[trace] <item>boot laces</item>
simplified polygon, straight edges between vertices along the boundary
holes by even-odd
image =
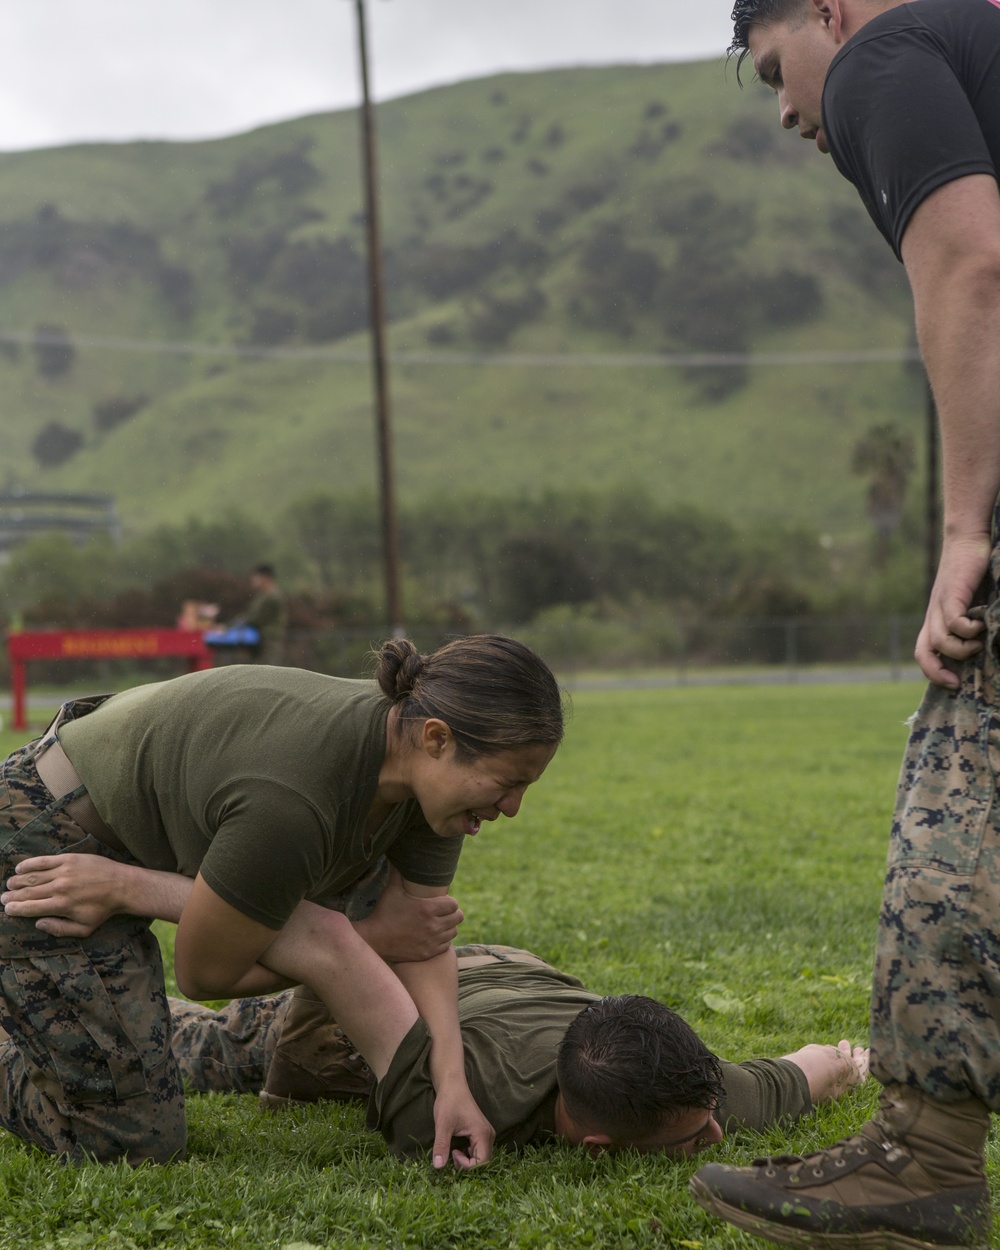
[[[351,1049],[344,1064],[354,1071],[361,1071],[364,1075],[370,1071],[369,1067],[362,1054],[356,1050]]]
[[[875,1136],[861,1133],[822,1149],[802,1156],[778,1156],[754,1160],[754,1166],[763,1168],[766,1176],[776,1176],[779,1168],[787,1169],[788,1180],[793,1183],[825,1178],[834,1175],[857,1157],[871,1157],[874,1161],[881,1151],[887,1159],[894,1159],[893,1152],[901,1148],[891,1140],[877,1116],[871,1125],[879,1131]]]

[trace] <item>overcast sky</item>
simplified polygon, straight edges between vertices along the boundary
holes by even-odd
[[[0,150],[10,150],[93,140],[209,138],[239,132],[261,124],[356,103],[358,88],[353,0],[32,0],[28,3],[0,0]],[[634,63],[722,57],[731,32],[729,0],[367,0],[374,92],[383,100],[434,85],[497,72],[579,64]]]

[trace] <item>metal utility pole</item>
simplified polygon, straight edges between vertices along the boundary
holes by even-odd
[[[929,378],[925,374],[927,482],[926,507],[926,601],[929,602],[937,571],[940,527],[938,429],[936,406]]]
[[[377,177],[375,122],[370,96],[366,20],[364,0],[355,0],[362,93],[361,117],[363,178],[368,244],[371,331],[381,495],[383,550],[387,621],[393,637],[405,635],[400,578],[400,546],[385,327],[385,306]]]

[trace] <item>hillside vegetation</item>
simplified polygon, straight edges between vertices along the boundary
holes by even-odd
[[[694,505],[738,523],[791,519],[849,537],[865,530],[864,483],[850,472],[851,448],[870,426],[889,422],[918,435],[923,403],[919,378],[901,364],[668,368],[638,360],[608,367],[593,356],[905,348],[912,338],[908,297],[901,271],[830,162],[778,128],[773,98],[757,86],[741,91],[721,62],[506,75],[438,89],[380,106],[379,133],[392,348],[405,357],[392,374],[400,487],[405,499],[537,494],[551,488],[642,486],[666,506]],[[219,141],[84,146],[0,156],[0,387],[5,455],[0,485],[113,492],[128,531],[242,507],[264,523],[310,491],[371,491],[375,481],[356,115],[345,112],[309,117]],[[233,346],[314,353],[300,358],[246,358],[203,350]],[[192,345],[190,350],[151,350],[155,343]]]

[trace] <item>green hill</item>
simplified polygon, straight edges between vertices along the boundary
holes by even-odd
[[[842,179],[811,147],[779,131],[773,96],[757,87],[741,91],[720,62],[505,75],[433,90],[379,107],[379,135],[392,349],[403,357],[392,373],[400,489],[406,495],[532,492],[550,486],[643,483],[665,502],[689,502],[736,519],[792,518],[847,535],[863,528],[863,483],[849,473],[850,447],[869,426],[891,420],[919,436],[922,402],[917,376],[901,364],[803,364],[697,369],[648,364],[650,354],[806,352],[907,347],[913,335],[905,279]],[[5,453],[1,485],[112,492],[130,530],[194,514],[211,517],[237,503],[265,519],[307,490],[375,487],[356,115],[339,113],[305,118],[216,142],[82,146],[0,156],[0,387]],[[306,355],[256,359],[202,350],[234,345]]]

